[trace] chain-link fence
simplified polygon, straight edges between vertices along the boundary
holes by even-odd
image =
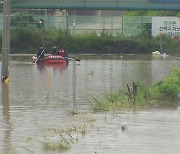
[[[68,29],[71,33],[75,34],[86,33],[90,33],[94,32],[98,34],[98,35],[103,32],[107,32],[112,34],[115,36],[119,35],[132,36],[136,36],[144,31],[152,32],[151,31],[151,29],[152,17],[146,16],[79,16],[75,15],[57,16],[49,15],[39,16],[35,15],[35,21],[31,21],[27,19],[25,20],[23,24],[21,20],[21,24],[28,25],[34,25],[43,24],[43,28],[44,27],[48,29],[56,28],[60,28],[64,30]],[[11,28],[16,28],[20,21],[13,21],[15,20],[11,21]],[[0,17],[0,27],[2,30],[2,23],[3,19],[1,15]],[[42,21],[41,23],[38,21]]]
[[[50,28],[54,27],[64,29],[69,29],[73,34],[86,33],[90,33],[95,32],[98,34],[105,32],[111,33],[114,35],[118,35],[135,36],[143,32],[143,31],[147,31],[150,32],[151,30],[152,17],[140,16],[83,16],[67,15],[65,16],[48,16],[44,17],[45,25],[46,28]]]

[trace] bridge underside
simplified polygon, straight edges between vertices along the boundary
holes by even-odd
[[[14,10],[15,8],[20,9],[41,9],[39,8],[48,9],[86,9],[105,10],[103,9],[112,10],[130,10],[128,9],[135,10],[180,10],[180,0],[15,0],[11,1],[11,6]]]

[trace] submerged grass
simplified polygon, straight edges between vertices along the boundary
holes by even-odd
[[[84,138],[86,134],[88,127],[92,127],[95,120],[90,117],[85,114],[87,113],[80,112],[80,111],[76,109],[69,112],[68,111],[68,115],[70,115],[73,121],[73,123],[71,120],[67,127],[61,128],[53,128],[55,127],[45,129],[43,132],[43,137],[37,138],[28,137],[26,141],[30,143],[33,143],[34,141],[40,143],[45,152],[59,152],[59,153],[67,151],[71,149],[72,144],[78,143],[79,139],[81,139],[80,137]]]
[[[81,133],[83,137],[84,136],[86,131],[86,127],[83,125],[75,125],[71,124],[71,126],[64,129],[52,128],[47,129],[46,131],[46,135],[44,135],[44,139],[42,140],[38,140],[42,145],[44,150],[47,151],[60,151],[60,152],[69,150],[70,148],[71,150],[71,146],[73,143],[77,143],[78,141],[77,133]]]
[[[43,146],[44,150],[48,151],[52,150],[50,151],[57,151],[55,150],[64,151],[69,150],[71,147],[69,142],[67,141],[69,140],[64,139],[60,139],[62,140],[55,142],[50,141],[52,140],[47,141],[49,140],[41,141],[41,142]]]
[[[146,88],[141,84],[138,82],[133,82],[132,86],[128,85],[127,86],[127,90],[119,90],[116,92],[112,94],[108,94],[102,98],[100,99],[94,97],[92,98],[93,100],[91,104],[92,109],[95,111],[104,110],[102,111],[117,110],[140,109],[144,109],[153,107],[172,106],[178,103],[177,102],[178,97],[177,96],[179,92],[180,94],[180,68],[176,67],[172,69],[172,74],[168,77],[163,80],[165,81],[160,81],[148,88]]]

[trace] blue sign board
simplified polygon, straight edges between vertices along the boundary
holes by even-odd
[[[155,3],[180,3],[180,0],[150,0],[150,2]]]

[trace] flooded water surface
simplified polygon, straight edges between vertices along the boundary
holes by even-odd
[[[97,59],[81,60],[80,62],[70,61],[68,66],[38,66],[28,62],[10,61],[9,69],[10,75],[10,83],[7,85],[1,83],[0,94],[0,154],[27,154],[31,153],[38,154],[54,154],[58,153],[73,154],[117,154],[121,153],[126,154],[179,154],[180,150],[180,111],[178,107],[166,109],[153,109],[145,111],[127,111],[105,112],[98,112],[94,113],[91,109],[90,104],[92,96],[97,97],[102,96],[106,93],[111,93],[121,88],[126,88],[126,84],[130,84],[134,81],[141,81],[146,87],[170,75],[172,66],[180,66],[180,62],[174,58],[154,58],[150,56],[144,56],[140,57],[131,55],[130,57],[123,57],[119,59]],[[69,148],[60,150],[57,143],[63,143]],[[48,145],[54,146],[54,148],[48,148]]]

